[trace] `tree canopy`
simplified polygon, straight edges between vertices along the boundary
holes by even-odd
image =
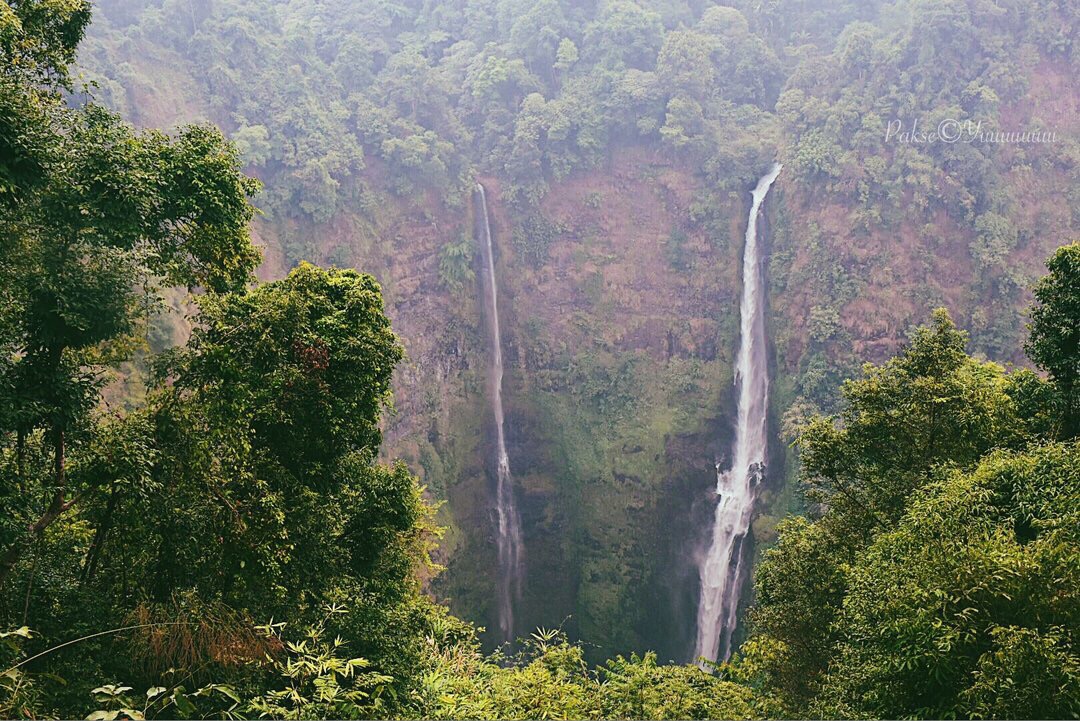
[[[755,576],[756,603],[750,613],[752,635],[743,650],[787,713],[823,717],[1059,717],[1077,713],[1080,660],[1073,635],[1080,603],[1076,595],[1077,513],[1080,508],[1080,454],[1066,421],[1069,405],[1056,401],[1068,392],[1059,372],[1047,381],[1026,370],[1011,371],[965,354],[966,337],[940,309],[929,326],[917,329],[904,351],[880,366],[866,365],[861,378],[845,383],[838,416],[810,418],[798,431],[802,478],[812,505],[810,518],[792,518],[780,524],[778,544],[766,551]],[[1070,319],[1071,295],[1053,292],[1062,284],[1063,261],[1076,246],[1066,246],[1049,260],[1050,274],[1039,282],[1030,348],[1042,348],[1044,365],[1062,357],[1060,335],[1045,336],[1044,318]]]

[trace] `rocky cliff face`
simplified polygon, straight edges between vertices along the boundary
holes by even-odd
[[[505,390],[509,450],[525,526],[527,580],[520,627],[561,626],[595,644],[597,656],[650,646],[680,657],[692,631],[694,511],[706,511],[715,458],[727,449],[732,357],[737,333],[738,268],[745,199],[734,193],[718,197],[687,167],[650,151],[632,148],[614,155],[605,167],[576,175],[552,189],[538,211],[521,215],[500,202],[498,178],[487,178],[500,284],[507,370]],[[440,249],[471,227],[469,207],[445,208],[433,201],[386,206],[376,225],[382,244],[358,242],[342,225],[331,231],[338,241],[320,244],[327,254],[375,273],[385,289],[389,313],[409,355],[397,376],[395,410],[387,420],[386,458],[404,458],[437,498],[448,499],[441,518],[450,526],[440,555],[450,567],[432,586],[461,615],[493,627],[495,554],[489,484],[492,451],[482,375],[485,352],[476,282],[448,291],[440,277]]]

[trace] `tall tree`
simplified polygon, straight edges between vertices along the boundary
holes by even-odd
[[[45,157],[49,149],[47,126],[49,111],[60,103],[59,90],[69,87],[67,67],[74,60],[75,48],[81,40],[90,17],[90,6],[88,1],[40,0],[23,0],[19,2],[0,1],[0,203],[13,203],[17,192],[38,185],[43,179]]]
[[[0,460],[12,484],[2,501],[6,511],[0,527],[0,587],[4,584],[27,544],[97,487],[74,484],[68,472],[69,457],[93,436],[104,366],[130,356],[134,332],[151,312],[158,283],[219,291],[242,288],[252,278],[259,256],[249,242],[248,227],[253,211],[249,201],[258,184],[241,173],[236,152],[216,129],[189,126],[173,138],[155,130],[137,134],[114,115],[92,104],[69,109],[55,94],[88,17],[84,3],[40,1],[3,4],[0,49],[5,61],[0,77],[0,123],[15,130],[0,141],[15,148],[13,163],[1,169],[0,238],[0,285],[3,302],[0,317]]]
[[[999,365],[975,360],[965,354],[966,334],[957,329],[943,308],[935,311],[930,325],[916,330],[908,347],[881,366],[866,366],[861,379],[845,382],[842,391],[844,406],[838,418],[818,418],[808,424],[797,442],[802,454],[802,474],[817,500],[827,503],[834,514],[844,514],[853,525],[866,531],[885,529],[902,514],[909,493],[926,482],[934,467],[946,462],[967,468],[993,447],[1016,447],[1024,443],[1024,424],[1017,414],[1007,375]]]
[[[304,263],[283,279],[246,292],[200,297],[199,323],[187,345],[162,357],[158,371],[162,382],[148,409],[154,426],[153,506],[162,512],[146,514],[144,502],[124,501],[117,511],[118,523],[142,540],[140,553],[124,556],[108,547],[110,559],[97,587],[124,604],[119,578],[123,563],[142,586],[151,605],[161,608],[178,594],[193,594],[204,601],[221,602],[253,619],[307,620],[327,602],[342,602],[349,612],[334,621],[334,630],[350,640],[350,648],[401,680],[418,672],[408,662],[419,651],[417,618],[423,615],[416,572],[427,560],[430,524],[420,488],[404,466],[385,467],[374,464],[381,440],[380,414],[390,399],[390,380],[403,352],[385,314],[380,288],[371,276],[348,270],[325,270]]]
[[[839,649],[813,713],[815,717],[1012,718],[1071,718],[1080,712],[1080,662],[1076,634],[1080,621],[1080,479],[1080,448],[1074,445],[1048,447],[1025,453],[995,453],[985,458],[973,472],[948,472],[915,496],[895,530],[879,535],[850,568],[850,587],[835,625]]]
[[[929,325],[916,330],[907,348],[881,366],[865,365],[861,378],[844,383],[839,417],[817,417],[804,426],[797,442],[801,452],[802,474],[817,520],[792,519],[781,525],[779,544],[766,552],[756,575],[758,597],[750,622],[759,639],[767,639],[777,650],[766,662],[772,683],[791,713],[809,713],[834,663],[840,640],[838,619],[849,601],[852,567],[875,540],[894,530],[922,489],[939,478],[943,468],[973,469],[988,452],[999,448],[1023,449],[1046,429],[1041,402],[1048,397],[1047,384],[1026,370],[1010,374],[996,364],[978,361],[965,354],[966,335],[956,328],[945,310],[937,310]]]
[[[1062,434],[1066,438],[1073,438],[1080,434],[1080,243],[1074,243],[1058,249],[1046,264],[1050,272],[1037,283],[1034,292],[1036,303],[1031,312],[1030,337],[1026,347],[1028,355],[1037,365],[1048,373],[1060,391],[1063,408]]]

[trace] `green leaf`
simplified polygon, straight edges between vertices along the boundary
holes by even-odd
[[[16,636],[24,638],[31,638],[35,633],[25,625],[15,630],[4,632],[0,632],[0,638],[6,638],[12,636]]]
[[[236,691],[230,686],[222,684],[212,684],[209,688],[227,697],[236,703],[240,703],[241,700]]]
[[[190,717],[196,714],[197,709],[184,692],[182,688],[177,688],[173,693],[171,698],[177,709],[183,717]]]
[[[95,712],[94,712],[86,717],[86,721],[115,721],[119,714],[119,711],[114,710],[110,711],[100,710]]]

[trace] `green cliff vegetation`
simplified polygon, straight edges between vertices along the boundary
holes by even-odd
[[[686,4],[618,2],[599,4],[519,1],[397,5],[385,2],[275,3],[241,0],[207,2],[110,0],[104,3],[82,60],[101,84],[98,94],[116,109],[138,115],[144,92],[175,98],[184,94],[178,80],[157,73],[157,63],[135,56],[143,51],[199,83],[199,112],[226,128],[268,189],[261,203],[277,216],[326,223],[342,210],[374,202],[381,192],[408,197],[434,189],[450,206],[460,206],[470,190],[469,179],[475,170],[507,178],[503,196],[528,208],[541,200],[550,186],[577,170],[599,166],[618,145],[655,141],[689,157],[707,158],[714,178],[733,189],[745,186],[771,157],[772,148],[759,131],[771,121],[766,111],[780,89],[779,61],[735,8],[702,9]]]

